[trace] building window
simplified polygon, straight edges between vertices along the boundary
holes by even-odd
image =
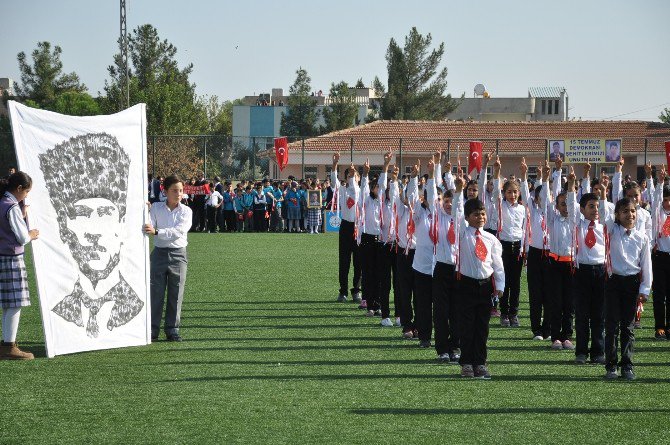
[[[305,178],[310,177],[316,177],[318,173],[318,167],[316,166],[305,166],[304,169],[304,174]]]
[[[615,166],[611,165],[612,166],[607,165],[609,166],[602,166],[600,169],[600,173],[609,175],[611,177],[614,175],[615,171]]]
[[[541,114],[546,114],[546,100],[542,100],[541,103]]]
[[[535,180],[538,178],[538,174],[537,167],[533,166],[529,166],[528,168],[527,177],[530,179]]]
[[[554,100],[554,109],[555,113],[553,114],[559,114],[559,100]]]
[[[411,174],[412,168],[414,168],[410,165],[406,165],[405,168],[405,174]]]

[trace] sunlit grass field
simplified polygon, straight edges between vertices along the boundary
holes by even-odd
[[[0,443],[196,443],[285,444],[564,443],[668,443],[670,408],[670,342],[654,341],[651,303],[647,304],[642,330],[636,330],[636,382],[604,382],[602,366],[575,366],[571,352],[551,351],[548,342],[530,341],[527,294],[522,295],[521,329],[503,328],[492,321],[489,345],[491,381],[461,380],[458,366],[438,363],[433,349],[420,349],[415,341],[401,339],[401,328],[381,328],[378,319],[366,319],[353,303],[337,303],[337,235],[283,234],[189,234],[189,271],[182,317],[183,343],[158,342],[149,346],[45,358],[39,306],[31,264],[29,268],[33,306],[24,309],[19,332],[19,344],[37,354],[34,362],[0,362]]]

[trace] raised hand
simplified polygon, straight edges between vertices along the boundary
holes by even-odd
[[[650,161],[648,161],[644,166],[646,178],[652,178],[652,165]]]
[[[523,156],[520,165],[521,176],[526,179],[527,175],[528,167],[525,160],[525,156],[524,158]]]
[[[370,167],[369,158],[367,158],[366,161],[363,166],[363,171],[365,176],[367,176],[370,170]]]
[[[418,176],[420,169],[420,160],[419,163],[414,165],[412,168],[411,175],[412,178],[414,178]]]
[[[434,176],[434,170],[436,163],[434,159],[434,157],[431,157],[428,162],[428,169],[429,175],[432,179]]]
[[[576,179],[576,175],[575,175],[573,166],[570,166],[568,175],[567,176],[567,188],[570,192],[574,191],[574,187]]]
[[[494,177],[497,178],[501,177],[500,176],[501,164],[499,156],[496,156],[496,159],[493,166]]]
[[[339,152],[335,152],[333,155],[332,162],[333,160],[333,166],[337,166],[339,162],[340,158],[340,154]]]
[[[615,167],[615,171],[619,173],[621,172],[624,164],[624,159],[625,158],[621,157],[618,163],[617,163]]]
[[[492,150],[491,152],[487,153],[484,155],[483,164],[486,165],[490,162],[493,157],[494,153]]]
[[[563,161],[560,155],[557,155],[555,161],[555,168],[559,170],[562,168],[563,162]]]
[[[452,168],[452,165],[450,161],[447,161],[447,163],[445,165],[444,171],[447,172],[451,172]]]
[[[391,148],[389,148],[388,152],[385,153],[383,158],[384,160],[384,167],[388,167],[388,166],[390,163],[393,156],[393,152]]]
[[[463,177],[463,173],[461,168],[458,168],[456,172],[456,177],[454,181],[456,192],[462,192],[465,182]]]
[[[393,181],[397,181],[399,173],[399,169],[397,166],[393,166],[393,167],[391,170],[391,180]]]
[[[657,168],[658,175],[659,187],[663,187],[663,184],[665,179],[667,175],[665,165],[662,165]]]
[[[584,178],[589,177],[591,169],[591,165],[588,161],[585,165],[584,163],[584,174],[583,176]]]

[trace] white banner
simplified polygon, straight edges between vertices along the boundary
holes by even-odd
[[[32,246],[47,353],[49,357],[76,352],[150,344],[149,254],[149,240],[141,231],[146,212],[146,108],[142,103],[119,113],[107,116],[75,117],[30,108],[9,100],[9,109],[19,169],[29,174],[34,181],[29,197],[29,226],[40,230],[40,237]]]

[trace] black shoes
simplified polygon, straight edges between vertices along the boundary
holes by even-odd
[[[182,337],[178,334],[169,334],[171,335],[167,335],[166,340],[169,342],[181,342],[183,341]]]

